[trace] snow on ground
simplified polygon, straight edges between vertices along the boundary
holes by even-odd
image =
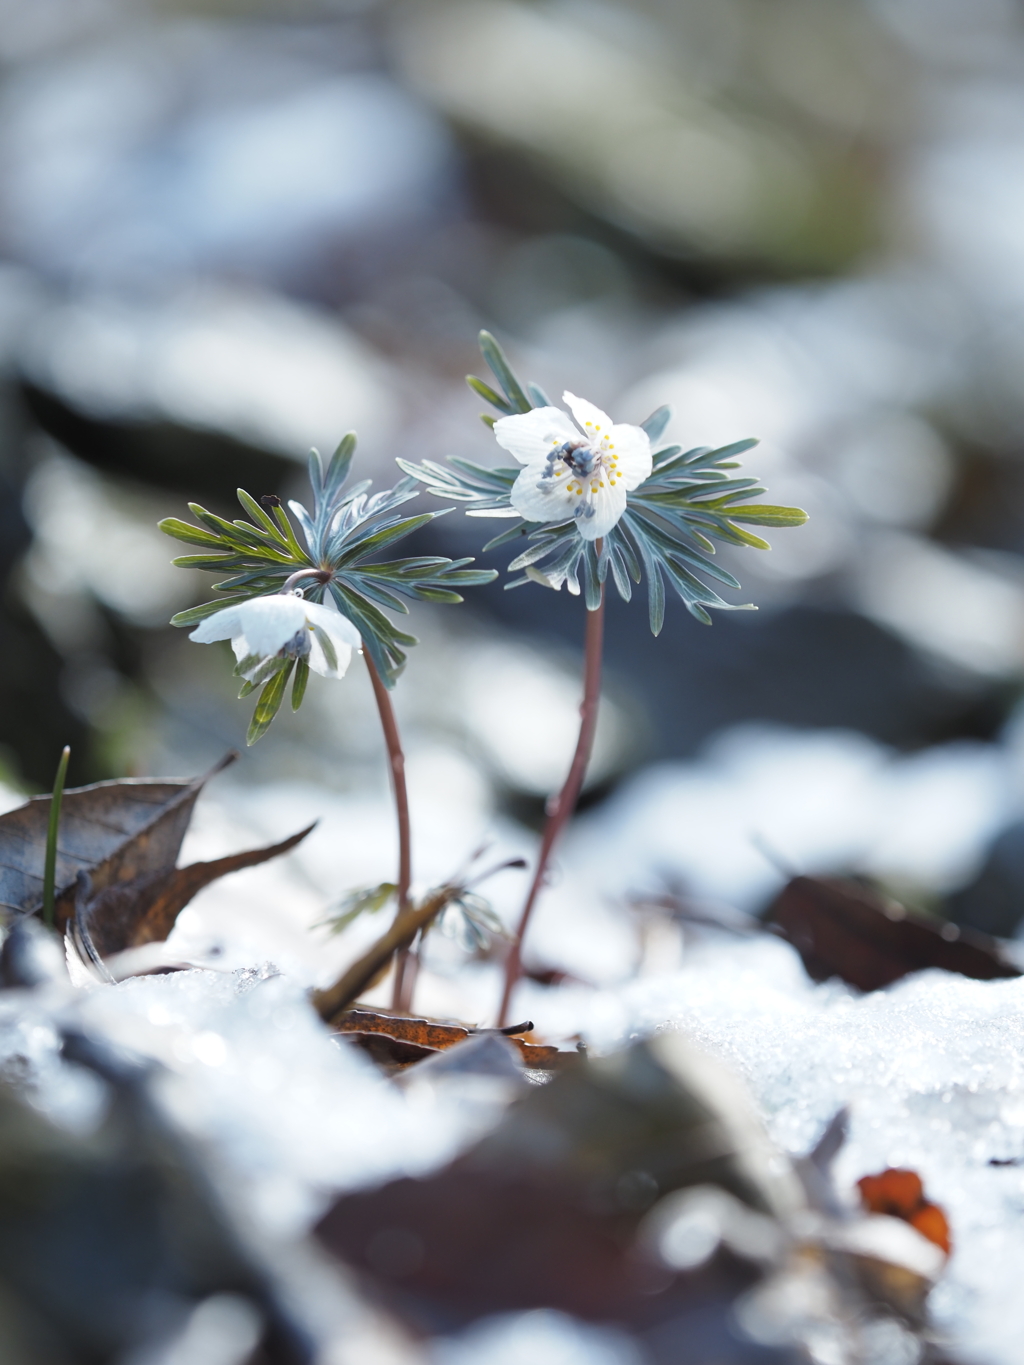
[[[839,984],[814,985],[789,946],[769,936],[743,940],[720,935],[690,947],[678,972],[651,975],[614,988],[534,992],[528,1002],[551,1031],[580,1031],[595,1051],[611,1051],[651,1032],[680,1030],[745,1080],[775,1142],[794,1155],[807,1151],[838,1107],[851,1106],[850,1135],[835,1168],[841,1192],[852,1201],[856,1178],[892,1164],[920,1171],[927,1191],[950,1214],[955,1253],[931,1300],[935,1318],[973,1361],[1015,1365],[1024,1331],[1024,1248],[1018,1230],[1024,1202],[1024,980],[981,983],[934,970],[865,997]],[[5,1057],[28,1057],[39,1104],[59,1120],[87,1127],[98,1118],[94,1096],[57,1061],[53,1020],[80,1020],[122,1046],[159,1060],[166,1070],[160,1093],[173,1116],[211,1151],[217,1167],[269,1234],[287,1238],[307,1227],[333,1191],[436,1169],[488,1128],[511,1095],[392,1085],[368,1062],[331,1041],[292,980],[254,969],[247,972],[192,971],[24,1000],[9,992],[1,1003]]]
[[[749,842],[753,830],[805,872],[864,865],[940,889],[976,865],[992,832],[1021,808],[1014,746],[954,745],[905,759],[855,735],[747,727],[724,737],[700,761],[648,769],[574,827],[537,917],[527,957],[571,970],[590,985],[522,986],[514,1009],[552,1039],[580,1036],[601,1053],[658,1030],[681,1030],[745,1080],[775,1141],[790,1153],[806,1152],[838,1107],[851,1108],[850,1136],[835,1169],[848,1199],[859,1175],[893,1165],[913,1166],[951,1217],[955,1255],[931,1299],[935,1316],[978,1362],[1015,1365],[1024,1335],[1024,1249],[1018,1231],[1024,1200],[1024,980],[981,983],[930,970],[866,997],[836,983],[813,985],[794,951],[776,938],[708,932],[696,939],[664,924],[660,953],[645,952],[636,920],[620,905],[623,895],[676,875],[698,898],[755,908],[782,876]],[[287,1238],[308,1225],[334,1191],[437,1168],[491,1124],[508,1096],[462,1087],[394,1087],[364,1059],[331,1041],[303,999],[306,986],[332,978],[384,925],[373,916],[334,940],[315,925],[346,888],[387,878],[395,852],[390,810],[383,798],[360,799],[298,782],[251,788],[221,778],[200,804],[183,860],[215,856],[283,836],[319,817],[318,830],[288,858],[233,876],[203,892],[183,914],[166,952],[209,968],[26,999],[14,992],[1,999],[2,1065],[17,1055],[35,1080],[35,1101],[60,1122],[86,1128],[98,1119],[95,1085],[59,1062],[54,1020],[76,1019],[164,1065],[163,1099],[182,1124],[206,1145],[268,1231]],[[492,815],[473,773],[450,754],[425,757],[412,805],[419,822],[415,869],[424,886],[448,876],[486,836],[494,841],[488,860],[534,851],[533,835]],[[439,938],[417,992],[418,1010],[490,1023],[500,985],[496,966],[466,962]],[[525,887],[522,873],[503,873],[489,889],[505,922],[513,922]],[[532,1319],[513,1333],[562,1332],[560,1324]]]

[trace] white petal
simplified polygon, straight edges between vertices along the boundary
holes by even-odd
[[[362,641],[358,630],[353,623],[338,610],[332,600],[323,604],[305,603],[307,621],[317,628],[311,634],[311,647],[308,659],[311,670],[322,676],[341,679],[349,667],[353,650],[360,648]],[[333,648],[337,663],[336,668],[331,665],[317,632],[326,636]]]
[[[652,468],[652,455],[649,438],[641,428],[627,424],[612,426],[609,438],[609,450],[618,460],[618,471],[626,489],[632,490],[651,476]]]
[[[499,445],[523,464],[546,458],[552,448],[568,440],[579,440],[580,434],[566,413],[555,407],[534,408],[530,412],[500,418],[495,422],[494,433]]]
[[[231,644],[236,660],[240,663],[244,660],[254,658],[260,663],[266,657],[259,654],[249,643],[244,633],[232,635]],[[247,675],[256,665],[254,664],[246,671]]]
[[[307,620],[325,630],[337,644],[357,649],[361,647],[361,637],[355,625],[334,606],[331,600],[324,604],[305,602],[304,609]]]
[[[563,400],[570,409],[586,436],[596,441],[609,432],[613,425],[610,417],[594,405],[566,391],[563,395]]]
[[[577,486],[567,472],[560,480],[553,481],[545,480],[543,488],[539,487],[543,466],[531,465],[521,471],[511,490],[511,501],[514,508],[525,520],[535,522],[556,522],[565,520],[572,516],[582,498],[567,492],[567,485]],[[555,487],[549,486],[554,481]]]
[[[204,619],[189,635],[189,639],[201,643],[208,643],[232,638],[240,633],[242,629],[238,619],[238,606],[232,605],[217,612]]]
[[[304,603],[292,595],[267,595],[232,605],[206,619],[189,635],[192,640],[203,643],[232,638],[238,658],[254,653],[264,657],[278,652],[305,623]],[[248,642],[244,653],[239,655],[239,642]]]
[[[317,625],[329,638],[334,649],[337,661],[337,668],[332,668],[323,649],[316,632],[311,632],[311,646],[308,660],[311,670],[321,676],[338,679],[344,675],[351,661],[353,648],[347,638],[325,628],[317,620]]]
[[[604,536],[616,525],[626,508],[626,487],[622,481],[618,481],[614,486],[605,481],[602,488],[595,482],[592,495],[589,501],[595,512],[592,516],[585,516],[585,509],[578,511],[576,523],[580,536],[587,540],[595,540]]]
[[[240,605],[236,610],[239,625],[247,647],[246,653],[266,657],[277,654],[305,625],[308,604],[298,597],[290,594],[275,594],[256,598]]]

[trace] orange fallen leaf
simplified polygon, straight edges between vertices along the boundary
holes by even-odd
[[[925,1203],[908,1219],[912,1226],[925,1237],[943,1250],[948,1256],[951,1251],[951,1242],[948,1222],[942,1209],[937,1204]]]
[[[391,1049],[393,1065],[406,1065],[423,1057],[426,1053],[444,1050],[470,1037],[489,1032],[460,1025],[421,1018],[411,1018],[361,1009],[350,1009],[335,1020],[333,1026],[336,1032],[354,1036],[358,1040],[376,1038],[387,1039],[402,1046]],[[561,1052],[556,1047],[528,1042],[505,1031],[505,1035],[518,1049],[526,1066],[548,1069],[561,1064],[561,1059],[577,1059],[577,1053]],[[369,1048],[374,1055],[383,1056],[378,1049]],[[526,1024],[521,1032],[527,1032],[533,1025]]]
[[[949,1255],[951,1250],[951,1241],[948,1221],[942,1209],[925,1198],[923,1184],[918,1174],[910,1169],[890,1168],[878,1174],[865,1176],[857,1182],[863,1205],[869,1212],[898,1218],[906,1222]]]

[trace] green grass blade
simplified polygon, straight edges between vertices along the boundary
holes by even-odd
[[[43,921],[51,929],[54,924],[56,864],[58,835],[61,805],[70,753],[70,746],[65,746],[62,752],[55,778],[52,794],[45,854],[43,892]]]

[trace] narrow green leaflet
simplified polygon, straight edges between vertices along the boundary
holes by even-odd
[[[714,541],[766,550],[770,544],[745,526],[797,527],[808,519],[801,509],[749,501],[765,492],[754,478],[736,476],[737,457],[758,444],[751,438],[718,448],[657,447],[672,413],[662,406],[642,425],[655,448],[652,474],[627,496],[627,510],[600,544],[581,538],[573,521],[542,524],[525,522],[510,504],[510,494],[520,468],[487,468],[454,456],[445,463],[397,461],[405,474],[424,485],[429,493],[463,505],[467,516],[510,518],[516,523],[487,543],[485,551],[517,541],[526,542],[508,568],[521,574],[505,584],[507,590],[531,583],[583,595],[588,609],[596,609],[609,576],[622,600],[630,601],[633,585],[646,581],[651,631],[657,636],[664,622],[666,581],[698,621],[711,625],[710,610],[753,610],[753,605],[726,602],[708,583],[707,578],[737,590],[740,583],[714,562]],[[481,332],[481,350],[502,391],[498,393],[485,382],[470,376],[469,386],[504,416],[549,404],[546,396],[533,384],[520,384],[494,337]]]
[[[472,891],[465,890],[451,901],[436,923],[443,935],[454,939],[464,951],[472,953],[486,949],[495,938],[509,938],[509,933],[487,899]]]
[[[376,913],[385,907],[393,898],[397,890],[395,883],[385,882],[375,886],[358,888],[348,893],[338,905],[334,912],[314,927],[327,927],[334,936],[340,933],[357,918],[365,913]]]
[[[294,661],[289,661],[286,666],[277,670],[264,687],[252,717],[247,736],[247,744],[252,745],[266,732],[275,717],[283,701],[288,680],[294,668]]]

